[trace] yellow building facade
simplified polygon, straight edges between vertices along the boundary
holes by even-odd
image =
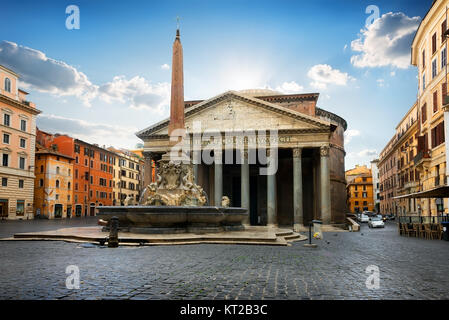
[[[419,88],[417,105],[418,109],[418,121],[417,154],[414,159],[414,165],[419,175],[421,192],[436,189],[447,184],[448,169],[446,165],[447,151],[447,144],[445,137],[449,120],[449,111],[445,112],[444,108],[447,91],[448,67],[447,63],[448,51],[448,42],[446,34],[447,29],[449,0],[439,0],[434,2],[419,26],[412,44],[412,64],[418,68]],[[438,198],[420,198],[417,211],[422,215],[436,215],[442,212],[437,212],[436,202]],[[448,199],[445,199],[443,212],[448,213]]]
[[[419,116],[418,111],[418,105],[416,102],[400,121],[396,128],[396,140],[394,146],[394,151],[396,155],[397,163],[397,188],[396,196],[400,197],[401,196],[418,192],[421,190],[420,172],[416,167],[414,163],[418,148],[418,133],[419,125],[418,120]],[[396,203],[398,207],[398,214],[418,214],[420,203],[418,199],[408,198],[398,198]]]
[[[363,166],[355,165],[357,166],[353,169],[346,171],[347,193],[347,202],[348,208],[351,213],[354,213],[366,211],[374,211],[375,204],[374,203],[373,183],[371,170],[367,166]]]
[[[34,185],[35,147],[36,129],[35,118],[40,112],[33,103],[26,100],[26,92],[18,88],[18,82],[19,76],[13,71],[6,68],[0,65],[0,185],[0,219],[33,219],[34,204],[33,201]]]
[[[138,201],[141,193],[143,181],[143,171],[144,163],[140,156],[133,152],[122,149],[116,149],[111,147],[107,149],[117,155],[117,160],[113,168],[113,202],[116,205],[124,205],[126,197],[131,197],[136,201]]]
[[[47,149],[40,145],[36,145],[35,190],[34,196],[35,210],[36,217],[45,217],[50,219],[71,217],[73,206],[73,159],[69,156],[60,153],[53,149]]]

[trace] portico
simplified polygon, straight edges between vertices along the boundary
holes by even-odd
[[[229,197],[231,206],[248,208],[250,214],[246,223],[252,225],[269,225],[290,226],[297,229],[315,219],[321,219],[325,223],[338,222],[338,219],[332,219],[332,203],[331,184],[343,182],[331,177],[331,150],[344,156],[343,148],[338,148],[332,139],[337,127],[332,122],[310,117],[286,108],[282,108],[242,93],[231,91],[217,97],[199,103],[185,110],[186,124],[186,145],[191,156],[194,179],[207,193],[210,205],[220,206],[223,195]],[[162,155],[170,150],[167,122],[162,122],[137,133],[145,141],[144,148],[147,161],[151,159],[157,161]],[[270,166],[278,168],[271,172],[267,170]],[[338,206],[338,200],[334,207]]]

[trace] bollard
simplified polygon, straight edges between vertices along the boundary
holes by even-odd
[[[311,230],[312,226],[312,222],[310,222],[309,225],[309,242],[308,244],[304,244],[304,247],[316,248],[317,246],[317,244],[312,244],[311,239],[312,241],[312,232]]]
[[[115,217],[115,216],[111,218],[110,225],[110,230],[108,242],[108,247],[113,248],[114,248],[118,247],[119,243],[118,236],[118,230],[119,222],[118,217]]]

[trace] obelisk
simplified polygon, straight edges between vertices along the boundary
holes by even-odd
[[[170,120],[168,128],[168,131],[169,137],[173,131],[177,129],[185,129],[184,114],[184,102],[183,69],[183,52],[182,45],[180,39],[180,32],[178,27],[176,34],[176,37],[173,45],[172,68],[171,92],[170,113]]]

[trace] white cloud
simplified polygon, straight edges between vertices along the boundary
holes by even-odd
[[[346,45],[345,43],[343,50],[345,53],[346,51],[346,50],[348,47],[347,43]]]
[[[292,82],[283,82],[281,86],[277,86],[275,90],[285,94],[289,94],[298,93],[302,92],[304,89],[304,87],[298,84],[294,81],[290,81]]]
[[[404,69],[409,67],[410,63],[410,48],[415,32],[420,24],[420,17],[409,17],[402,13],[388,13],[384,14],[365,29],[361,29],[361,34],[359,38],[351,42],[351,47],[353,51],[362,53],[351,57],[351,62],[354,66],[362,68],[365,67],[379,67],[391,65],[395,67]]]
[[[162,66],[161,64],[161,69],[164,70],[169,70],[170,68],[171,67],[167,64],[163,64]]]
[[[360,131],[355,129],[347,129],[344,134],[345,144],[349,144],[353,137],[360,136]]]
[[[128,103],[131,108],[141,110],[143,109],[150,110],[163,114],[166,108],[169,104],[170,92],[170,84],[165,82],[164,83],[152,84],[142,77],[136,76],[128,80],[123,76],[115,76],[112,81],[100,86],[99,91],[99,98],[107,102],[118,101],[124,103]]]
[[[102,85],[96,85],[89,81],[88,77],[74,67],[62,61],[58,61],[47,57],[43,52],[22,46],[4,40],[0,44],[0,64],[12,69],[20,75],[21,79],[21,84],[25,89],[29,88],[59,96],[74,96],[80,99],[87,106],[91,106],[92,100],[99,98],[104,101],[110,103],[116,101],[128,104],[130,108],[139,109],[146,109],[154,111],[160,114],[164,114],[165,108],[169,105],[170,87],[169,83],[165,83],[152,84],[143,77],[136,76],[128,80],[123,76],[115,76],[112,81]]]
[[[384,87],[385,85],[385,80],[383,79],[377,79],[376,81],[379,87]]]
[[[22,83],[25,89],[30,88],[60,96],[75,96],[81,99],[85,105],[90,106],[90,100],[95,97],[98,87],[90,82],[85,74],[62,61],[55,60],[47,57],[43,52],[16,44],[8,41],[2,41],[0,44],[0,64],[13,70],[20,75]]]
[[[64,117],[48,114],[40,114],[37,118],[37,127],[42,130],[54,133],[66,134],[89,143],[95,143],[101,145],[121,147],[132,146],[141,141],[134,134],[139,130],[135,127],[131,127],[119,126],[101,123],[88,122],[83,120]]]
[[[391,71],[390,74],[391,77],[393,77],[397,74],[396,73],[395,71]]]
[[[330,65],[324,64],[320,64],[312,67],[308,72],[308,77],[312,79],[311,86],[320,89],[326,89],[328,84],[333,84],[341,86],[346,86],[349,80],[356,80],[347,73],[344,73],[337,69],[333,69]]]
[[[376,157],[377,155],[377,151],[374,149],[366,149],[364,150],[363,150],[357,153],[357,156],[362,157]]]

